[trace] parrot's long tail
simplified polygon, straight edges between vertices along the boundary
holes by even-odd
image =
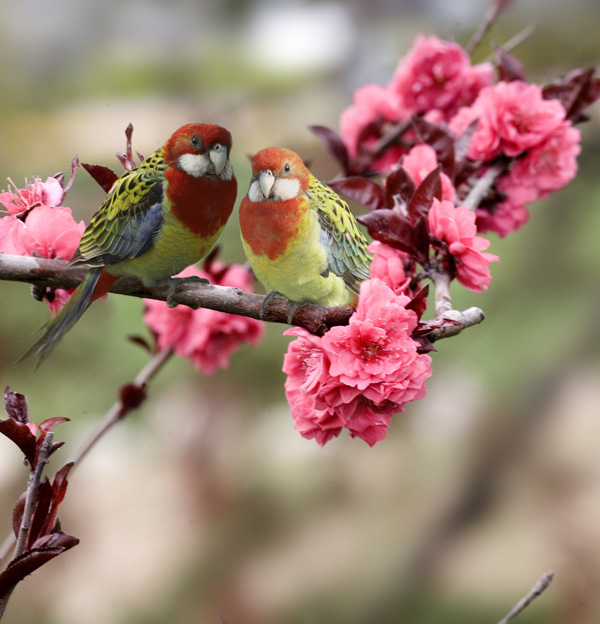
[[[90,269],[86,277],[75,290],[60,311],[43,326],[44,334],[15,364],[15,365],[33,355],[40,357],[35,369],[48,357],[67,332],[71,330],[80,319],[93,301],[107,292],[116,279],[116,277],[103,273],[102,267]],[[101,280],[101,275],[105,275],[108,279]]]

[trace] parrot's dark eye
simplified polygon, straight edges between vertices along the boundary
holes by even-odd
[[[291,165],[288,163],[286,163],[283,169],[285,173],[289,173],[291,170]]]
[[[198,135],[193,135],[191,139],[191,143],[194,148],[198,148],[200,145],[200,139]]]

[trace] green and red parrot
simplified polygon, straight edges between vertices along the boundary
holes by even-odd
[[[113,185],[107,197],[91,220],[69,265],[87,268],[89,272],[57,315],[47,323],[44,334],[22,358],[37,354],[42,362],[52,351],[61,339],[77,322],[92,302],[107,292],[121,275],[136,276],[148,287],[163,282],[207,255],[218,239],[234,207],[237,193],[237,183],[229,158],[232,142],[231,134],[225,128],[212,124],[191,123],[180,127],[162,147],[153,153],[137,167],[125,172]]]
[[[368,244],[348,206],[333,190],[316,179],[295,152],[277,147],[270,147],[257,153],[252,160],[252,178],[247,196],[242,201],[239,212],[242,243],[252,269],[271,297],[278,294],[297,304],[310,303],[331,306],[356,306],[361,281],[369,278],[369,266],[372,258],[367,249]]]

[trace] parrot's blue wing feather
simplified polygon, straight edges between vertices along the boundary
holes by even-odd
[[[125,173],[116,181],[98,212],[94,216],[83,235],[78,249],[70,264],[94,267],[115,264],[124,260],[141,256],[152,246],[156,233],[163,223],[163,199],[164,161],[160,150],[153,154],[139,166]]]

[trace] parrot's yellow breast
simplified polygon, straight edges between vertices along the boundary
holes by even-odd
[[[172,210],[166,209],[164,213],[164,221],[156,236],[150,249],[141,256],[124,260],[116,264],[105,267],[108,272],[114,275],[134,275],[143,281],[145,285],[151,286],[164,281],[170,277],[179,273],[187,267],[197,262],[207,254],[217,241],[222,231],[222,227],[210,236],[202,236],[193,232],[174,216]]]
[[[266,253],[255,253],[251,245],[242,238],[243,246],[256,277],[268,291],[276,291],[291,301],[312,303],[331,306],[354,305],[357,296],[348,290],[342,278],[328,270],[327,251],[321,241],[321,228],[316,211],[308,209],[304,211],[297,223],[296,233],[288,240],[283,254],[272,258]]]

